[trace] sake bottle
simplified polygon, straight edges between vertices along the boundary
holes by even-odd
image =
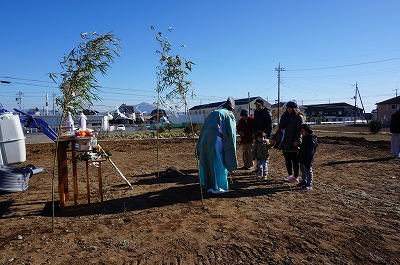
[[[67,133],[68,135],[72,135],[74,130],[74,122],[72,117],[71,112],[68,112],[68,117],[67,115],[65,126],[69,128],[67,128]]]
[[[79,130],[81,131],[85,131],[86,129],[86,124],[87,118],[83,112],[81,112],[79,120]]]

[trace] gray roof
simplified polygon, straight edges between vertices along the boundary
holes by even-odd
[[[376,103],[376,105],[385,104],[400,104],[400,96],[398,96],[393,98],[380,102]]]
[[[346,107],[355,107],[347,103],[343,102],[341,103],[333,103],[319,104],[309,105],[305,105],[302,107],[311,108],[329,108]]]
[[[191,108],[190,107],[190,111],[201,109],[210,108],[216,108],[224,106],[222,105],[227,101],[219,101],[221,102],[217,102],[206,104],[198,105]],[[235,105],[243,105],[248,104],[249,100],[251,102],[255,100],[260,98],[260,99],[264,100],[265,103],[269,103],[260,97],[251,97],[249,98],[235,99]]]
[[[279,107],[283,107],[286,103],[287,102],[280,102],[279,105]],[[271,108],[277,108],[278,107],[278,103],[271,105]]]

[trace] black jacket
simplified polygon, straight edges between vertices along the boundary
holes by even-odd
[[[297,152],[299,148],[294,146],[294,142],[300,143],[301,136],[300,132],[300,128],[303,122],[303,115],[299,113],[300,114],[290,113],[286,111],[285,111],[283,115],[281,117],[279,126],[278,130],[284,131],[283,139],[281,142],[280,147],[281,145],[281,150],[288,152]],[[275,141],[276,139],[276,134],[272,137]]]
[[[316,135],[312,134],[310,134],[305,136],[302,140],[298,154],[297,158],[299,163],[305,165],[307,169],[311,169],[314,158],[317,146],[319,145],[319,141]]]
[[[257,132],[262,131],[266,133],[266,137],[269,139],[271,137],[272,127],[272,116],[271,111],[267,108],[265,107],[259,111],[255,110],[254,113],[253,133],[253,135],[259,133]]]
[[[390,127],[390,133],[400,133],[400,110],[396,112],[391,116]]]

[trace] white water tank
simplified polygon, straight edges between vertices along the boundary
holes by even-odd
[[[0,165],[7,165],[24,162],[26,159],[26,152],[25,139],[20,120],[18,115],[15,115],[9,112],[0,112]]]

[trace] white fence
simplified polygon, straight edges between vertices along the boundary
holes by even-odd
[[[177,115],[179,116],[170,115],[168,118],[171,123],[175,124],[190,123],[190,122],[195,123],[204,123],[205,119],[206,119],[206,115],[202,114],[198,114],[196,115]]]
[[[321,125],[327,125],[327,124],[331,125],[335,125],[350,124],[365,124],[368,122],[365,120],[356,120],[355,122],[353,121],[335,121],[337,122],[331,121],[325,122],[321,122]],[[315,123],[308,123],[311,124],[318,124],[314,122]]]

